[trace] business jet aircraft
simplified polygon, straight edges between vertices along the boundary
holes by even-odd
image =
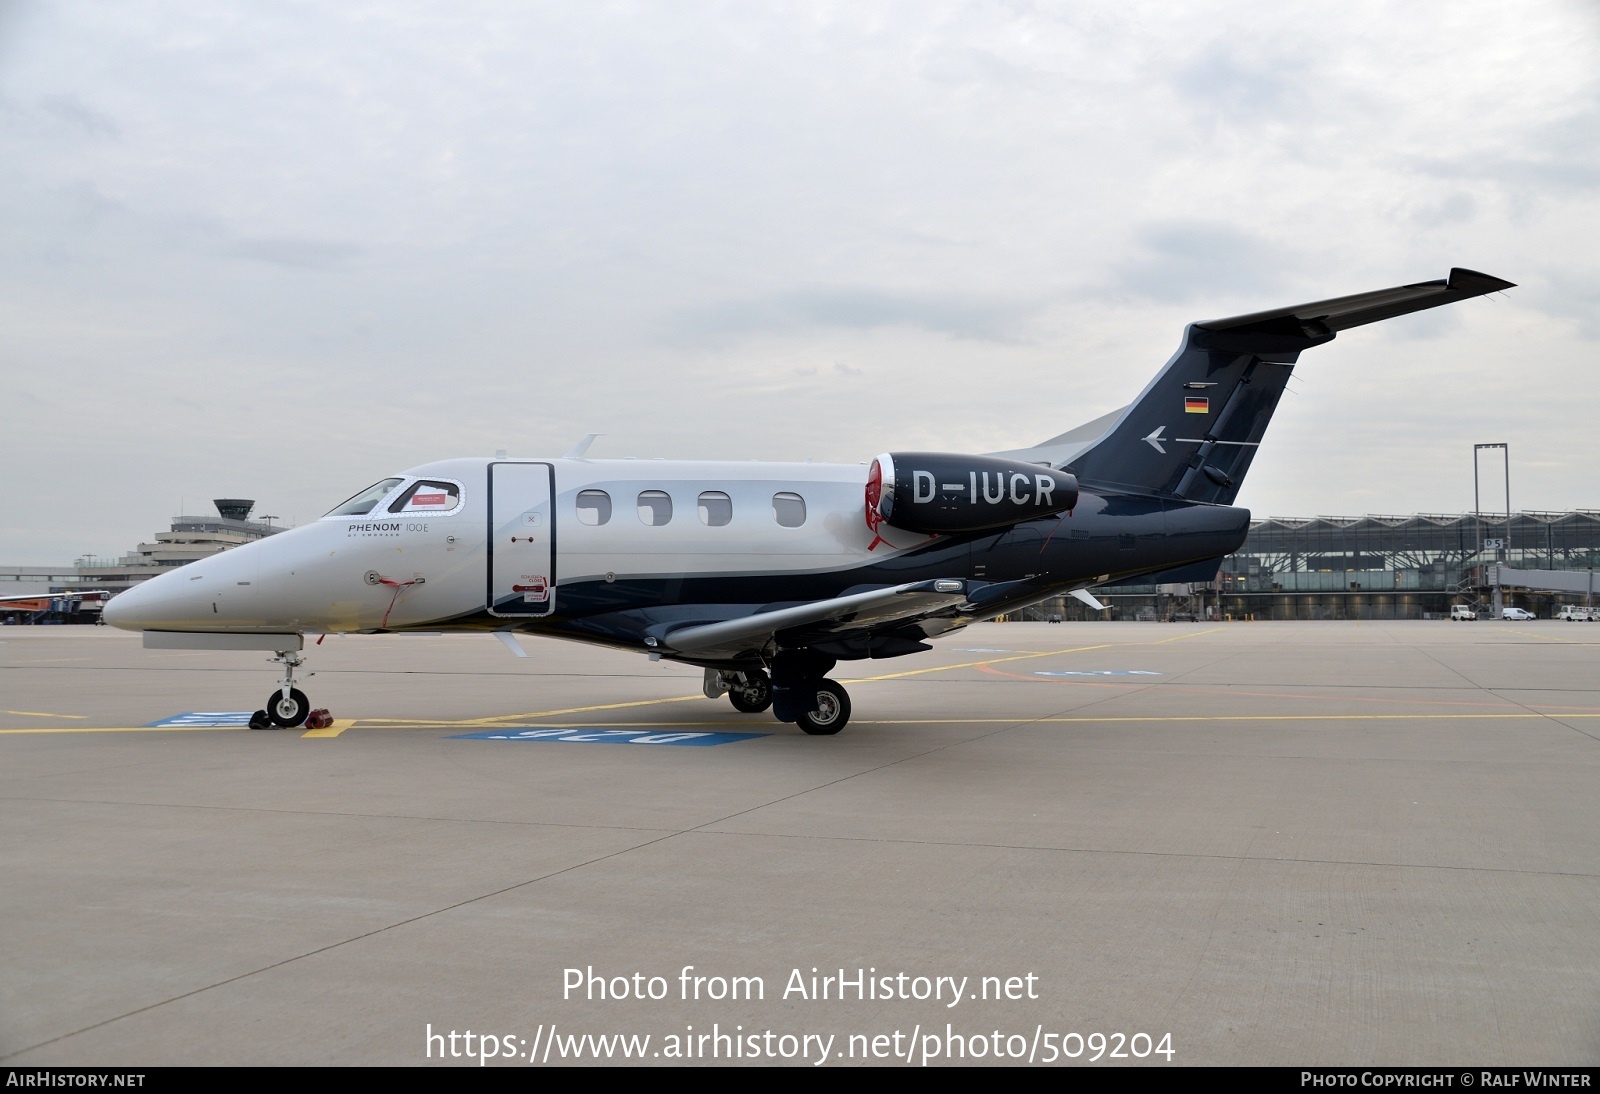
[[[887,452],[864,464],[798,464],[588,459],[589,437],[561,459],[462,458],[431,463],[384,478],[312,523],[185,566],[118,595],[103,611],[106,623],[144,632],[147,648],[271,650],[284,672],[264,711],[278,727],[304,723],[311,704],[295,683],[306,632],[491,631],[520,655],[515,633],[530,632],[618,647],[703,667],[708,698],[725,694],[740,712],[766,710],[812,734],[836,734],[851,715],[847,692],[826,676],[840,660],[895,657],[931,648],[927,639],[1069,592],[1098,607],[1088,588],[1108,582],[1209,580],[1245,539],[1251,513],[1232,504],[1298,356],[1345,329],[1509,288],[1511,282],[1457,268],[1447,278],[1189,325],[1179,350],[1130,406],[1030,448],[986,455]]]

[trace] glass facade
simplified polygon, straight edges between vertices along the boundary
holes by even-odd
[[[1486,604],[1496,563],[1525,570],[1592,571],[1600,566],[1600,511],[1554,512],[1479,514],[1292,518],[1253,520],[1245,546],[1222,562],[1218,580],[1207,586],[1125,585],[1095,589],[1096,598],[1113,607],[1112,618],[1397,619],[1445,618],[1453,603]],[[1504,606],[1523,607],[1546,619],[1564,603],[1585,601],[1585,597],[1506,587]],[[1105,619],[1069,598],[1033,609],[1019,618]]]

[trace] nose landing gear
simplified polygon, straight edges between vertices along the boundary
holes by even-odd
[[[274,693],[267,706],[269,718],[274,724],[283,727],[291,727],[303,724],[310,711],[310,703],[305,694],[297,689],[290,688],[287,692]]]
[[[306,695],[295,686],[295,670],[304,663],[305,659],[298,650],[278,650],[268,662],[283,664],[284,676],[282,684],[269,695],[263,710],[257,711],[250,721],[251,728],[289,728],[303,725],[311,711],[310,703]],[[316,674],[307,672],[306,677]]]

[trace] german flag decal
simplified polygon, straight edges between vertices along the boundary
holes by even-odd
[[[1184,402],[1184,408],[1186,413],[1197,414],[1205,414],[1209,412],[1209,399],[1206,397],[1185,397]]]

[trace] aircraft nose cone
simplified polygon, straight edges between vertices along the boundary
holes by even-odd
[[[124,629],[130,629],[128,623],[132,616],[132,610],[120,602],[127,595],[126,591],[115,596],[102,607],[101,619],[104,623]]]
[[[159,595],[153,595],[149,581],[123,591],[107,602],[102,611],[102,619],[106,624],[128,630],[145,630],[155,625],[157,613],[151,611],[153,602],[160,599]]]
[[[117,595],[103,609],[102,618],[109,625],[128,630],[205,628],[214,615],[209,590],[216,582],[192,579],[199,577],[194,572],[200,564],[196,563],[184,569],[192,571],[187,574],[180,571],[162,575],[139,584]]]

